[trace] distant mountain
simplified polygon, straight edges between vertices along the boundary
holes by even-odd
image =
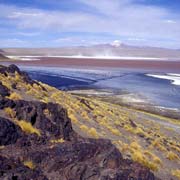
[[[89,46],[68,47],[54,48],[8,48],[2,49],[5,55],[9,55],[14,56],[12,55],[21,56],[33,56],[31,55],[38,56],[101,56],[99,57],[104,56],[109,57],[107,56],[136,57],[159,58],[176,59],[180,59],[180,50],[162,48],[152,47],[147,47],[143,46],[141,47],[128,45],[121,43],[113,43],[111,44],[101,44]]]

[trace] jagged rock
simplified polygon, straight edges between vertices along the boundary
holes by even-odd
[[[0,146],[5,145],[7,145],[11,144],[16,143],[17,139],[19,138],[21,133],[20,132],[20,128],[16,125],[10,121],[4,118],[0,117]]]
[[[29,179],[38,180],[48,180],[42,173],[40,170],[33,170],[23,165],[20,161],[16,160],[16,162],[14,159],[10,158],[9,159],[4,157],[0,155],[0,179],[7,180],[31,180]]]
[[[145,168],[140,165],[129,160],[124,160],[119,152],[114,145],[112,145],[110,141],[101,139],[97,140],[91,139],[83,139],[82,141],[62,143],[51,149],[46,150],[45,153],[37,152],[30,155],[35,163],[40,163],[40,167],[44,167],[43,172],[49,179],[59,180],[59,177],[61,177],[61,180],[96,180],[126,180],[130,179],[137,180],[141,179],[144,180],[154,180],[155,178],[153,174],[146,168]]]
[[[6,87],[0,82],[0,95],[3,96],[9,96],[10,95],[9,91],[10,90]]]
[[[15,72],[16,72],[21,75],[22,78],[25,83],[31,84],[31,85],[35,83],[36,84],[40,86],[41,85],[37,82],[31,79],[27,73],[25,72],[20,71],[20,69],[15,65],[13,64],[8,67],[2,66],[1,64],[0,69],[0,74],[4,74],[6,77],[8,73],[11,74],[13,74],[14,76]],[[46,90],[44,87],[43,90]]]
[[[0,99],[0,109],[3,109],[7,107],[13,108],[16,113],[16,116],[18,120],[24,120],[31,123],[32,125],[41,130],[42,134],[43,135],[45,135],[48,139],[48,137],[61,138],[68,140],[72,139],[76,137],[75,133],[72,129],[72,127],[70,119],[68,118],[67,111],[59,105],[58,104],[37,102],[30,102],[22,100],[16,101],[15,101],[3,98],[5,99]],[[43,113],[46,109],[49,112],[49,116],[47,116]]]

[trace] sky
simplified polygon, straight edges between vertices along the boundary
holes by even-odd
[[[0,0],[0,47],[61,47],[86,45],[103,44],[116,42],[139,46],[150,46],[180,49],[180,0]]]

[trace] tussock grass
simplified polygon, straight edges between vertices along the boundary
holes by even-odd
[[[41,136],[40,130],[36,129],[38,128],[33,127],[31,123],[27,122],[28,121],[20,120],[21,121],[16,120],[16,124],[19,125],[22,130],[23,131],[28,134],[35,134],[39,136]]]
[[[11,118],[15,118],[16,117],[16,113],[12,108],[8,107],[4,109],[5,113]]]
[[[30,161],[25,161],[23,164],[29,168],[31,169],[35,169],[35,166],[33,162],[29,160]]]
[[[58,139],[50,140],[51,143],[64,143],[66,141],[62,138]]]
[[[179,160],[179,156],[172,151],[170,151],[168,152],[166,157],[168,158],[166,159],[173,160]]]
[[[88,132],[89,128],[85,125],[81,125],[80,128],[82,130],[85,132]]]
[[[175,169],[177,170],[173,170],[172,169],[171,174],[179,179],[180,179],[180,169]]]
[[[98,138],[99,136],[95,128],[90,128],[88,132],[89,134],[95,138]]]
[[[10,96],[6,97],[12,100],[21,100],[22,99],[21,95],[15,92],[14,92],[10,94]]]

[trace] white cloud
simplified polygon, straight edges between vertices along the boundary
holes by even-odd
[[[78,32],[101,33],[105,33],[115,35],[113,36],[127,37],[127,41],[141,41],[151,39],[156,39],[159,44],[158,40],[170,40],[171,42],[175,41],[180,38],[180,25],[179,14],[175,14],[167,10],[167,9],[154,6],[147,6],[139,4],[136,4],[134,0],[112,0],[114,1],[106,0],[77,0],[80,2],[93,9],[95,13],[90,13],[74,11],[70,11],[66,12],[61,10],[51,11],[39,9],[26,8],[22,8],[11,6],[0,5],[0,18],[6,19],[9,24],[13,25],[17,28],[21,30],[25,30],[32,29],[40,31],[65,32]]]
[[[178,23],[176,21],[172,20],[168,19],[170,20],[165,20],[166,23],[174,24]]]

